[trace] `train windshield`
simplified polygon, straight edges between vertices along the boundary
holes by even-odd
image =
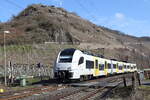
[[[72,58],[75,51],[75,49],[67,49],[63,50],[60,54],[59,63],[67,63],[72,62]]]

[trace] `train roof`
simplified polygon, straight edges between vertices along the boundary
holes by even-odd
[[[64,52],[66,53],[71,52],[75,52],[77,50],[81,51],[82,53],[88,55],[98,57],[103,59],[104,60],[116,62],[123,63],[128,64],[126,65],[134,64],[134,63],[130,63],[130,62],[123,60],[111,59],[107,59],[103,56],[105,55],[98,54],[94,54],[90,52],[84,51],[86,50],[81,50],[73,48],[69,48],[62,50],[61,53]],[[137,64],[135,64],[135,65],[136,65]]]
[[[81,52],[83,52],[85,54],[97,57],[104,58],[104,56],[100,54],[93,54],[93,53],[82,50]]]

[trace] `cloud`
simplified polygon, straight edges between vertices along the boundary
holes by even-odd
[[[115,30],[118,30],[127,34],[133,35],[136,36],[150,36],[150,24],[148,20],[145,20],[137,19],[130,17],[124,15],[126,14],[120,13],[113,13],[115,14],[109,17],[110,16],[98,16],[94,18],[96,19],[90,20],[93,22],[98,25],[104,26]]]
[[[96,17],[95,20],[90,20],[93,22],[97,24],[111,27],[117,26],[118,27],[124,27],[128,25],[128,22],[125,20],[127,19],[123,13],[116,13],[112,16],[110,17],[106,16],[108,17],[104,16],[106,17]]]
[[[124,19],[124,17],[125,17],[123,13],[115,13],[115,17],[120,20]]]

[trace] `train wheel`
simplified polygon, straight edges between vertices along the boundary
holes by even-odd
[[[93,79],[93,75],[90,75],[89,78],[90,80]]]
[[[85,81],[88,80],[88,75],[85,76]]]
[[[84,81],[84,76],[80,76],[80,81]]]
[[[88,80],[90,80],[90,75],[88,75]]]
[[[57,84],[59,84],[63,82],[63,79],[59,78],[57,79],[56,80]]]
[[[83,79],[85,82],[86,80],[86,76],[84,74]]]

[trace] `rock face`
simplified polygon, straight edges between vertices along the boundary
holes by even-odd
[[[123,35],[121,32],[98,26],[88,21],[81,18],[74,13],[68,12],[62,8],[57,8],[53,6],[36,5],[32,5],[28,7],[23,11],[16,16],[13,17],[12,20],[6,23],[1,23],[0,26],[0,32],[4,32],[1,30],[5,30],[5,29],[9,30],[13,33],[14,38],[11,38],[11,40],[8,39],[8,44],[19,42],[27,43],[31,43],[36,42],[34,43],[53,42],[57,42],[61,43],[62,42],[66,42],[74,44],[82,42],[92,43],[107,44],[115,44],[122,45],[122,43],[131,41],[134,42],[138,42],[137,38],[131,36]],[[16,40],[15,36],[16,37],[18,38]]]
[[[133,58],[132,61],[135,62],[140,62],[140,64],[139,65],[144,62],[144,63],[145,58],[147,63],[143,66],[149,66],[150,64],[149,60],[150,58],[150,38],[148,37],[137,38],[137,37],[127,35],[122,33],[118,31],[112,30],[104,27],[98,26],[84,19],[83,19],[76,14],[72,12],[68,12],[62,8],[58,8],[53,6],[37,5],[30,5],[24,10],[17,15],[19,16],[14,16],[11,20],[5,23],[0,23],[0,44],[3,45],[3,32],[4,30],[8,30],[13,34],[7,34],[6,37],[7,37],[6,44],[29,44],[33,43],[40,44],[47,42],[56,42],[62,44],[66,43],[69,44],[80,44],[81,48],[85,47],[86,48],[95,49],[106,48],[106,53],[108,49],[109,54],[110,53],[114,52],[115,57],[117,56],[116,55],[120,57],[121,56]],[[144,59],[143,61],[139,59]],[[136,57],[138,60],[135,60]]]
[[[71,31],[70,30],[71,27],[68,22],[68,16],[72,17],[71,16],[71,15],[61,8],[50,7],[41,5],[31,5],[23,11],[17,16],[12,19],[11,21],[0,25],[1,31],[2,33],[2,29],[5,28],[11,30],[18,39],[17,40],[15,39],[12,41],[18,42],[29,43],[33,43],[33,42],[37,43],[50,42],[57,42],[61,43],[62,42],[67,42],[72,44],[77,43],[79,43],[79,40],[75,37],[73,36],[73,32]],[[12,44],[9,42],[13,42],[8,40],[9,44]],[[13,31],[13,30],[17,30],[18,31]]]
[[[120,34],[120,32],[111,30],[106,28],[97,26],[88,21],[81,18],[74,13],[68,12],[62,8],[57,8],[53,6],[36,5],[32,5],[28,7],[17,16],[14,16],[10,22],[0,24],[0,32],[3,32],[4,28],[8,30],[13,30],[10,32],[14,33],[14,38],[8,39],[8,44],[17,43],[15,42],[27,43],[31,43],[36,42],[34,43],[53,42],[59,42],[59,43],[63,42],[67,42],[73,44],[79,43],[82,42],[106,44],[121,44],[123,40],[124,41],[128,41],[128,39],[120,39],[120,37],[124,36],[129,38],[133,38],[131,37]]]

